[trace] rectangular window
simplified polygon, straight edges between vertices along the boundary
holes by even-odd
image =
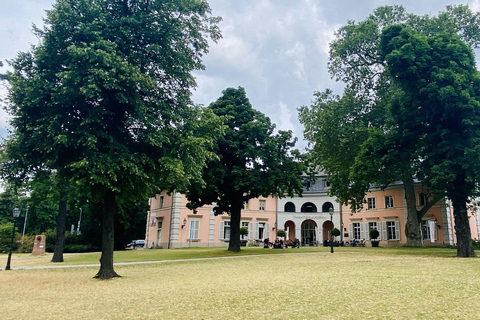
[[[376,202],[374,197],[369,197],[371,198],[367,198],[367,201],[368,209],[375,209],[376,207]]]
[[[388,221],[386,222],[387,232],[387,240],[399,240],[396,236],[397,232],[396,227],[396,221]]]
[[[249,201],[247,200],[248,201],[244,201],[243,204],[243,209],[248,210],[249,208]]]
[[[245,227],[245,228],[249,229],[249,223],[248,221],[245,221],[241,222],[241,227]],[[249,237],[249,235],[242,235],[240,236],[241,240],[247,240]],[[249,232],[250,234],[250,229]]]
[[[258,234],[257,236],[258,240],[263,240],[265,237],[265,223],[258,223]]]
[[[359,223],[354,223],[352,224],[353,230],[353,238],[356,240],[361,240],[361,224]]]
[[[191,219],[189,225],[189,241],[195,240],[199,240],[199,230],[200,220],[196,219]]]
[[[421,206],[425,206],[427,201],[427,198],[425,193],[419,193],[418,196],[418,205]]]
[[[436,225],[436,221],[434,220],[426,220],[422,221],[422,232],[423,240],[429,240],[433,242],[438,239],[437,238]]]
[[[225,240],[229,240],[230,238],[230,221],[224,221],[224,230],[223,228],[224,233],[222,234],[224,234],[224,238]]]
[[[265,211],[266,203],[266,201],[264,200],[259,200],[259,211]]]
[[[159,201],[159,208],[163,208],[164,206],[164,196],[160,196]]]
[[[393,196],[385,196],[385,208],[392,208],[394,207]]]

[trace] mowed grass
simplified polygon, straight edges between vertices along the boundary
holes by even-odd
[[[64,269],[16,270],[22,260],[16,254],[12,260],[12,271],[0,271],[0,285],[2,305],[0,319],[480,319],[480,259],[463,259],[455,257],[455,250],[435,248],[416,249],[412,248],[335,248],[335,254],[330,254],[328,248],[308,248],[281,250],[250,248],[242,250],[242,255],[229,253],[224,249],[206,249],[140,250],[115,253],[115,261],[168,260],[218,256],[235,256],[231,259],[183,260],[152,264],[143,264],[114,267],[122,277],[107,281],[93,280],[98,267],[81,267]],[[66,261],[78,259],[85,264],[87,254],[79,255],[66,255]],[[39,258],[25,256],[24,261]]]

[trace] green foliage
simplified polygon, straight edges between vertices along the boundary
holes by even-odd
[[[240,236],[247,236],[249,232],[247,227],[240,227],[240,228],[239,232]]]
[[[282,238],[286,236],[286,232],[282,229],[278,229],[276,233],[277,237],[281,237]]]
[[[370,235],[370,239],[376,239],[378,238],[380,234],[378,230],[376,229],[370,229],[369,234]]]
[[[362,207],[364,195],[372,184],[383,188],[393,181],[408,179],[419,175],[419,158],[415,132],[407,126],[400,126],[391,115],[400,112],[398,105],[405,100],[403,91],[396,84],[391,82],[390,75],[385,70],[386,63],[381,54],[382,45],[381,40],[382,30],[389,25],[402,23],[424,35],[457,34],[471,46],[478,46],[480,42],[480,13],[474,13],[466,6],[449,6],[437,16],[419,16],[407,13],[403,7],[395,5],[379,7],[366,19],[360,22],[350,21],[336,32],[336,39],[330,44],[330,59],[329,70],[333,77],[345,83],[346,87],[343,96],[335,96],[329,90],[315,94],[315,99],[310,107],[300,107],[299,117],[305,128],[305,135],[311,144],[311,157],[313,164],[328,173],[331,186],[329,193],[338,197],[341,203],[351,205],[353,212]],[[422,112],[421,108],[402,114],[413,123],[417,118],[417,114]]]
[[[201,186],[202,169],[207,159],[212,159],[216,156],[207,150],[221,132],[221,120],[212,113],[193,106],[190,100],[191,90],[196,84],[191,71],[204,68],[201,59],[208,50],[208,40],[217,41],[221,36],[217,25],[221,18],[212,17],[208,2],[201,0],[169,1],[155,1],[58,0],[52,10],[47,11],[44,30],[34,30],[42,42],[29,52],[19,54],[11,63],[13,70],[7,77],[9,83],[8,110],[12,116],[13,135],[6,152],[8,168],[15,169],[20,177],[33,171],[56,171],[62,201],[68,193],[63,187],[74,186],[93,203],[104,203],[104,245],[107,249],[102,252],[102,264],[113,265],[113,225],[117,199],[123,198],[136,201],[162,189],[183,190],[194,180]],[[111,266],[104,274],[113,275]]]
[[[332,236],[340,236],[340,230],[337,228],[333,228],[331,231]]]
[[[271,123],[270,119],[252,107],[243,88],[229,88],[223,91],[223,95],[208,107],[215,115],[223,118],[226,128],[224,134],[213,148],[213,152],[219,157],[207,162],[207,166],[202,173],[205,184],[194,183],[186,194],[189,201],[188,206],[192,209],[206,204],[217,203],[214,209],[215,215],[229,213],[231,217],[231,235],[229,245],[229,251],[239,251],[239,232],[241,209],[245,201],[261,196],[266,197],[272,195],[283,196],[292,195],[296,193],[301,194],[302,186],[300,178],[303,166],[300,160],[298,151],[293,149],[296,140],[292,138],[292,131],[280,131],[275,134],[275,125]]]

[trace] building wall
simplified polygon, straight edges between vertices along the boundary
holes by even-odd
[[[188,201],[184,195],[178,193],[169,195],[163,192],[150,200],[149,222],[147,229],[147,242],[149,248],[171,248],[194,247],[215,247],[228,246],[228,224],[230,220],[230,216],[226,214],[215,216],[213,211],[214,205],[205,205],[193,211],[186,207]],[[251,199],[241,214],[241,221],[250,230],[245,239],[250,241],[257,240],[261,241],[276,234],[276,199],[272,197]],[[161,224],[161,232],[158,231]],[[160,240],[158,235],[160,232]]]
[[[271,241],[276,240],[276,231],[281,228],[287,232],[286,239],[298,239],[305,245],[320,244],[329,238],[333,226],[343,231],[336,241],[350,241],[356,236],[358,240],[365,239],[369,245],[369,229],[373,224],[380,230],[380,246],[398,246],[406,244],[405,225],[407,215],[404,191],[401,184],[391,186],[384,190],[373,190],[366,195],[366,202],[362,210],[352,213],[349,207],[339,206],[335,198],[327,195],[328,186],[321,176],[300,196],[282,198],[270,197],[250,200],[241,213],[241,224],[249,229],[249,234],[242,240],[251,241],[263,241],[266,237]],[[170,194],[163,192],[150,200],[150,210],[148,214],[147,241],[149,247],[159,248],[204,247],[228,247],[228,239],[225,235],[231,218],[226,214],[215,216],[211,205],[202,206],[194,212],[186,207],[188,201],[184,195],[178,193]],[[456,240],[454,229],[453,209],[450,203],[442,200],[429,209],[423,218],[424,245],[455,244]],[[477,209],[471,209],[469,213],[472,238],[478,240],[480,223],[477,219]],[[419,184],[415,189],[416,199],[419,211],[422,206],[420,193],[426,193]],[[334,209],[331,217],[329,209],[331,205]],[[435,240],[431,242],[430,231]]]

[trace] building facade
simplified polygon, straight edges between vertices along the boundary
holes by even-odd
[[[266,239],[275,240],[277,229],[283,229],[286,233],[285,240],[298,239],[303,246],[324,245],[329,238],[332,228],[337,228],[342,232],[335,240],[342,243],[363,242],[369,245],[372,240],[379,241],[381,246],[400,246],[406,244],[405,226],[407,215],[404,190],[401,183],[393,184],[384,190],[374,189],[367,193],[362,210],[352,213],[349,207],[339,205],[335,198],[326,194],[329,187],[324,176],[319,176],[305,188],[302,196],[288,197],[284,198],[272,197],[253,199],[246,203],[241,213],[241,226],[248,229],[248,235],[242,237],[243,242],[258,244]],[[215,216],[213,212],[214,205],[208,205],[198,208],[195,212],[187,208],[187,198],[179,193],[168,194],[164,192],[150,199],[150,207],[146,231],[147,247],[152,248],[215,247],[228,246],[230,235],[230,216],[226,214]],[[424,245],[454,245],[456,241],[454,226],[453,209],[449,201],[443,200],[431,207],[422,219],[422,234]],[[472,239],[479,239],[480,221],[477,217],[478,209],[473,207],[469,212],[469,217]],[[426,193],[421,185],[416,185],[415,191],[418,210],[426,204]],[[380,236],[376,239],[370,239],[369,230],[378,229]]]

